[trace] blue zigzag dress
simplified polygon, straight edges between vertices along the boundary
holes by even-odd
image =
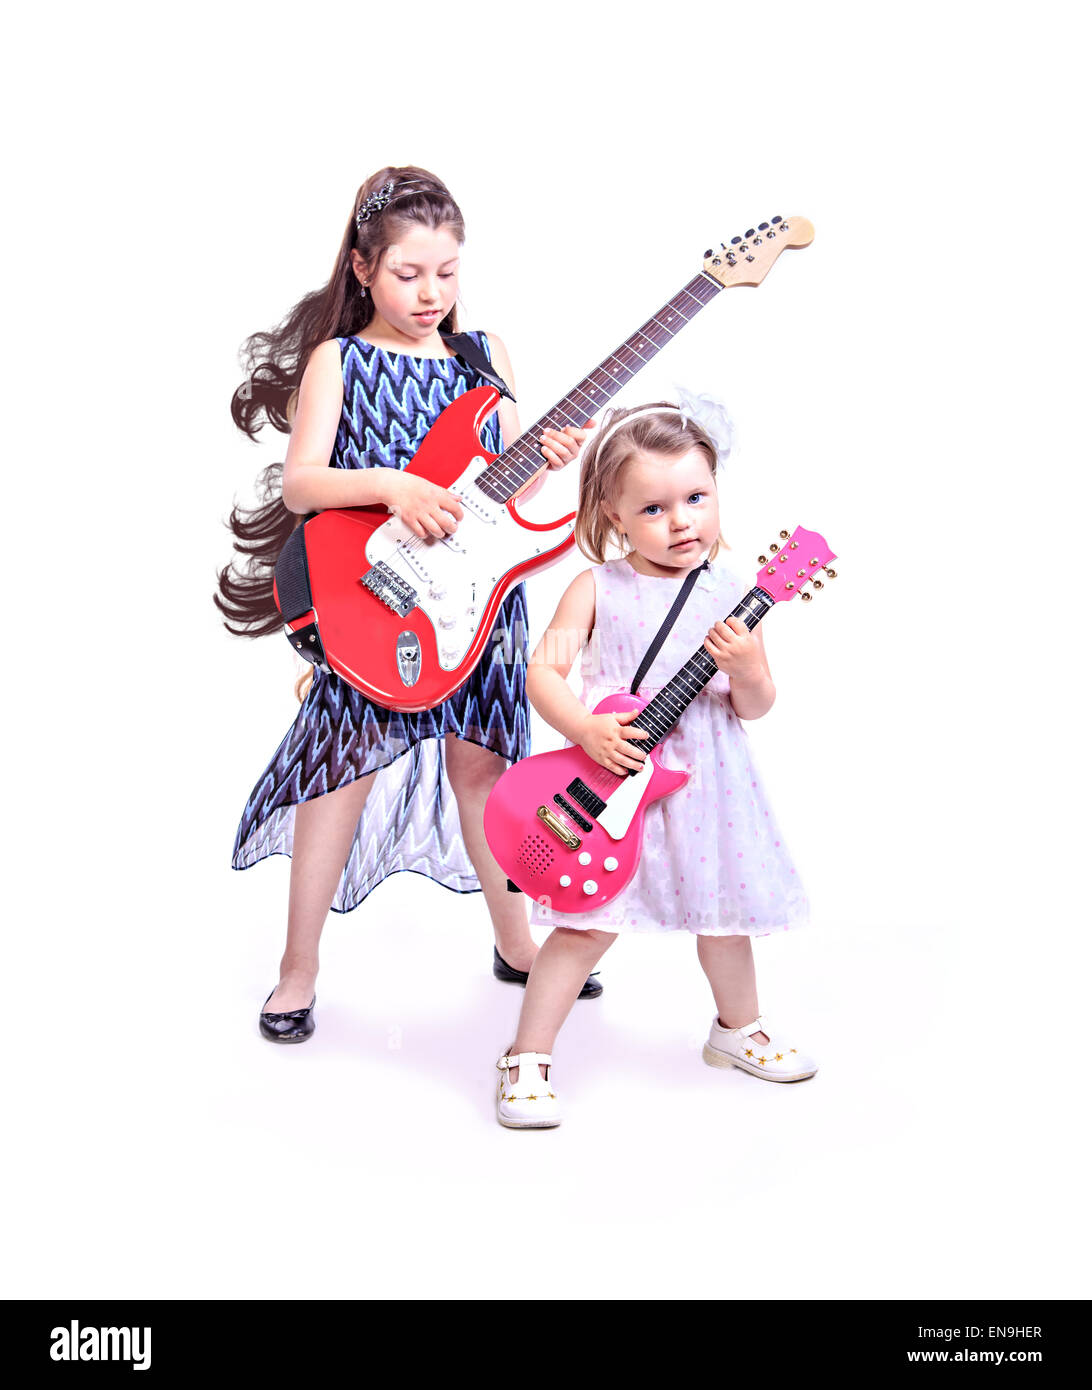
[[[529,752],[529,718],[525,687],[527,616],[525,589],[521,583],[505,597],[482,660],[472,675],[445,703],[422,713],[399,713],[373,703],[335,675],[318,672],[297,716],[248,799],[236,837],[231,866],[242,870],[273,854],[292,855],[295,805],[335,790],[382,768],[369,794],[331,907],[336,912],[352,911],[387,875],[406,870],[423,874],[457,892],[481,891],[462,838],[457,805],[445,772],[444,735],[449,732],[483,746],[512,763]],[[459,358],[431,359],[390,352],[352,337],[339,338],[343,372],[343,406],[330,466],[340,468],[405,467],[444,408],[482,380]],[[503,447],[496,413],[482,430],[484,447],[497,454]],[[488,337],[479,331],[470,335],[489,357]]]

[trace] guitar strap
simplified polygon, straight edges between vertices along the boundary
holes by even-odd
[[[640,683],[677,618],[695,584],[700,573],[709,568],[709,561],[705,560],[702,564],[691,571],[681,587],[668,614],[642,660],[631,684],[630,694],[636,694]]]
[[[497,373],[483,352],[468,334],[446,334],[440,334],[445,343],[469,366],[486,381],[500,391],[502,396],[516,402],[515,397],[504,380]]]

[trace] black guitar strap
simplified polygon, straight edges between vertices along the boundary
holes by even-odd
[[[636,694],[640,683],[677,618],[695,584],[700,573],[709,568],[709,560],[705,561],[691,571],[682,585],[666,618],[652,642],[640,664],[631,686],[630,693]]]
[[[497,373],[483,352],[468,334],[440,334],[445,343],[485,380],[501,392],[501,395],[515,402],[515,397],[504,380]]]

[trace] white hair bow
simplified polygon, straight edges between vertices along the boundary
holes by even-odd
[[[679,400],[679,410],[682,417],[696,423],[706,432],[716,448],[718,459],[718,470],[725,465],[735,443],[735,426],[723,403],[707,393],[692,393],[686,387],[676,386],[675,391]]]

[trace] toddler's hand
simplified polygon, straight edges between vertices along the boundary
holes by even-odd
[[[757,640],[740,619],[729,616],[726,620],[717,622],[710,630],[704,642],[705,648],[713,658],[719,671],[739,680],[745,680],[761,674],[764,670],[763,658]]]
[[[635,726],[624,727],[640,714],[639,709],[615,713],[589,714],[581,728],[578,744],[597,763],[618,775],[624,775],[631,769],[640,770],[647,756],[644,750],[633,747],[627,740],[640,740],[650,737],[647,731]]]
[[[560,469],[575,459],[596,422],[591,418],[585,427],[566,426],[564,430],[548,429],[541,437],[542,453],[548,462],[551,469]]]
[[[383,480],[385,484],[383,499],[391,512],[399,517],[417,536],[442,538],[453,533],[463,516],[463,510],[456,495],[420,476],[392,469],[384,469],[391,477]]]

